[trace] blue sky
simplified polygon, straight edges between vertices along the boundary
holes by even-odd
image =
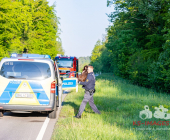
[[[91,53],[98,39],[102,40],[102,36],[106,34],[106,32],[105,28],[107,28],[111,23],[107,20],[109,19],[106,14],[107,13],[108,14],[112,12],[114,8],[112,7],[107,7],[107,0],[47,0],[49,1],[49,5],[55,4],[55,9],[57,12],[57,16],[60,17],[60,23],[61,35],[60,35],[62,42],[62,47],[63,47],[65,51],[65,55],[72,56],[80,57],[83,56],[91,56]]]

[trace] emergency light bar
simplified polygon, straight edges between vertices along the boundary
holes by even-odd
[[[74,57],[70,57],[62,56],[63,57],[59,56],[57,56],[56,55],[55,60],[62,59],[60,58],[65,59],[74,59]]]
[[[22,58],[46,58],[51,59],[50,55],[46,55],[32,54],[20,54],[15,53],[11,54],[10,58],[19,58],[17,57]]]
[[[17,53],[13,53],[12,55],[11,53],[11,58],[14,58],[18,56],[18,54]]]

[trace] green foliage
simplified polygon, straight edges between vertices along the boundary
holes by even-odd
[[[63,50],[61,46],[61,42],[59,37],[58,18],[55,13],[54,8],[54,6],[49,6],[47,1],[45,0],[21,0],[23,1],[17,0],[13,1],[9,0],[0,1],[0,52],[1,50],[0,57],[1,60],[4,57],[8,57],[10,54],[14,52],[19,53],[28,53],[47,54],[52,55],[50,56],[55,57],[57,53],[59,53],[64,54]]]
[[[98,72],[101,71],[102,67],[101,61],[101,57],[100,57],[104,48],[104,47],[101,41],[99,39],[96,43],[96,44],[92,52],[91,61],[91,63],[89,64],[93,65],[94,69],[94,72]]]
[[[110,21],[114,24],[107,28],[107,40],[101,43],[97,43],[93,50],[91,62],[96,67],[101,70],[106,69],[111,69],[112,72],[117,75],[130,80],[134,83],[142,86],[156,88],[154,89],[170,92],[169,88],[170,84],[170,21],[170,14],[169,10],[170,4],[169,0],[153,0],[149,1],[129,0],[108,0],[107,2],[108,6],[114,4],[115,9],[116,10],[109,15]],[[100,54],[105,54],[103,50],[97,51],[103,44],[103,48],[106,47],[107,51],[110,53],[105,61],[102,61],[103,57],[104,56]],[[106,65],[107,60],[109,60],[110,65]]]
[[[89,65],[90,63],[90,57],[88,56],[86,57],[80,57],[78,58],[79,64],[79,70],[81,73],[85,65]]]
[[[92,52],[91,60],[90,64],[93,65],[94,69],[94,72],[110,72],[111,63],[109,62],[111,62],[110,57],[111,54],[105,46],[105,43],[100,41],[99,39],[96,43],[96,44]]]

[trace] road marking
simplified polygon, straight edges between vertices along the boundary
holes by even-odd
[[[42,127],[36,139],[37,140],[42,140],[46,129],[50,120],[48,117],[47,117],[44,122]]]

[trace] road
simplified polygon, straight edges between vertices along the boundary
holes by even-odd
[[[46,114],[36,113],[16,113],[6,112],[4,115],[4,117],[0,118],[0,140],[42,140],[50,140],[51,136],[53,132],[54,126],[58,118],[61,108],[59,108],[57,112],[57,118],[55,119],[48,119],[48,118]],[[65,92],[62,97],[62,100],[65,100],[64,99],[67,94]]]

